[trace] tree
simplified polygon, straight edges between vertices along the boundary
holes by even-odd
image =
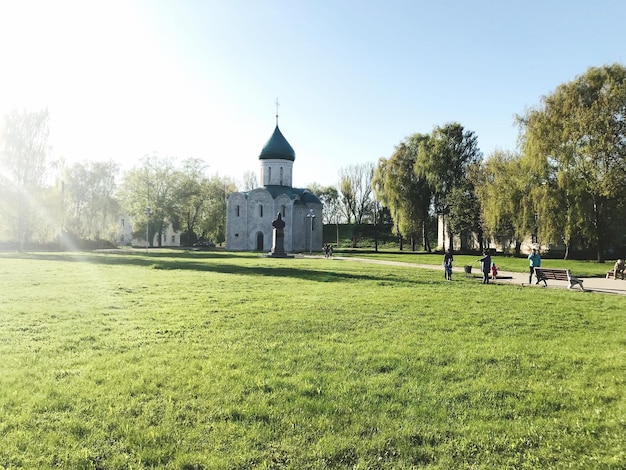
[[[225,242],[226,214],[226,202],[229,195],[236,191],[236,185],[231,179],[224,177],[220,177],[216,175],[207,180],[203,189],[204,204],[202,209],[201,216],[199,220],[200,234],[202,238],[209,238],[218,243]]]
[[[420,142],[415,168],[418,176],[424,178],[433,191],[433,204],[437,213],[445,218],[449,216],[451,202],[450,198],[454,189],[464,187],[467,183],[467,172],[470,165],[478,164],[482,156],[477,143],[477,136],[471,131],[466,130],[458,123],[451,123],[440,127],[435,127],[429,139],[424,141]],[[448,229],[449,248],[453,250],[453,233],[447,223]]]
[[[366,163],[362,164],[352,165],[340,169],[340,183],[339,188],[341,209],[348,223],[354,220],[356,224],[361,224],[365,216],[368,212],[372,203],[371,194],[372,190],[371,185],[374,167],[373,163]]]
[[[480,206],[482,228],[486,236],[497,239],[505,246],[514,241],[515,246],[515,253],[519,255],[522,240],[529,234],[529,226],[528,209],[525,205],[525,198],[528,173],[523,169],[519,155],[508,151],[496,150],[481,164],[475,178],[474,186]]]
[[[451,233],[459,234],[462,236],[461,241],[461,250],[465,249],[464,243],[467,239],[467,235],[477,234],[481,250],[483,247],[482,227],[480,217],[480,203],[474,189],[473,184],[465,184],[467,185],[457,187],[452,190],[449,196],[450,205],[449,216],[449,224]]]
[[[158,247],[162,244],[163,235],[168,223],[173,223],[175,230],[178,222],[178,200],[176,196],[176,190],[179,185],[180,172],[176,172],[171,159],[159,157],[156,153],[151,156],[146,156],[141,160],[140,164],[125,174],[122,184],[120,195],[125,211],[134,221],[134,234],[138,237],[145,237],[146,229],[148,223],[150,246],[155,234],[158,234]],[[150,206],[150,213],[148,216],[146,208]]]
[[[341,213],[339,190],[333,186],[322,186],[316,183],[311,184],[307,185],[307,189],[317,196],[323,204],[323,211],[322,215],[324,224],[340,223]]]
[[[14,111],[5,117],[0,130],[0,210],[3,218],[7,223],[5,229],[9,232],[12,239],[18,242],[21,251],[30,240],[36,228],[38,213],[41,207],[41,197],[43,189],[43,180],[47,167],[46,162],[48,150],[49,117],[47,109],[38,112]]]
[[[555,197],[564,205],[557,221],[567,244],[571,234],[577,232],[595,248],[598,262],[604,262],[604,251],[613,234],[621,224],[626,211],[620,197],[626,181],[626,67],[617,64],[600,67],[592,67],[571,82],[560,85],[551,95],[543,97],[540,105],[518,118],[521,130],[524,160],[535,176],[529,196],[534,204],[540,226],[555,223],[553,208],[546,202]]]
[[[339,244],[339,224],[341,221],[341,208],[339,190],[333,186],[326,186],[324,187],[316,183],[312,183],[307,185],[307,189],[317,196],[323,204],[322,219],[323,224],[329,224],[334,223],[336,226],[336,243]]]
[[[429,211],[431,195],[431,190],[425,179],[416,173],[415,166],[418,150],[421,143],[428,140],[429,135],[414,134],[398,145],[394,153],[388,160],[381,159],[374,173],[373,186],[376,197],[388,207],[396,224],[396,228],[400,237],[410,237],[412,244],[412,250],[415,250],[415,241],[419,235],[423,242],[424,250],[431,251],[428,233]]]
[[[243,191],[250,191],[258,187],[257,176],[255,172],[251,171],[246,171],[243,175]]]
[[[207,165],[200,159],[191,158],[183,161],[181,170],[175,170],[178,174],[176,180],[175,199],[177,200],[175,218],[179,220],[183,232],[181,235],[181,243],[187,245],[191,245],[197,241],[200,228],[199,226],[203,211],[206,205],[208,177],[206,175]]]
[[[119,169],[118,165],[112,161],[104,162],[92,162],[88,161],[76,163],[65,170],[62,180],[63,194],[65,212],[64,219],[64,229],[82,239],[107,239],[114,242],[117,232],[118,202],[114,196],[116,189],[116,179]]]

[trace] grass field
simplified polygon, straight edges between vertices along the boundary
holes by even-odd
[[[0,468],[143,469],[364,468],[592,468],[621,469],[626,468],[626,300],[620,296],[478,283],[460,276],[448,284],[439,271],[321,259],[270,259],[251,254],[165,252],[0,254]]]

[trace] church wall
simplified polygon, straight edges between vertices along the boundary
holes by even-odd
[[[234,193],[227,200],[226,250],[239,251],[244,251],[249,249],[247,246],[247,227],[248,207],[245,195],[241,193]]]
[[[302,204],[294,205],[293,244],[293,252],[321,251],[322,247],[323,234],[322,219],[322,204]],[[311,231],[311,218],[307,217],[310,213],[311,208],[315,217],[313,220],[313,231]]]
[[[251,191],[248,195],[247,204],[248,218],[247,230],[248,235],[247,240],[247,250],[257,250],[257,239],[259,232],[263,234],[263,246],[261,251],[270,251],[272,242],[272,228],[271,223],[274,218],[275,214],[272,214],[273,210],[273,199],[270,193],[264,189],[259,188]]]
[[[273,228],[271,224],[279,211],[285,223],[284,237],[284,247],[286,252],[307,252],[311,249],[317,252],[321,251],[323,238],[322,219],[322,204],[318,203],[312,204],[295,201],[286,195],[279,195],[275,201],[269,192],[263,188],[258,188],[246,194],[242,193],[234,193],[227,199],[227,209],[226,249],[233,251],[257,251],[257,237],[260,232],[263,236],[263,251],[269,252],[272,247],[272,240]],[[315,216],[313,223],[313,231],[311,231],[311,218],[307,217],[312,209]],[[262,216],[260,209],[261,205],[263,207]],[[237,217],[237,207],[240,214]]]

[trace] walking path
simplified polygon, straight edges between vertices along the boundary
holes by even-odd
[[[626,295],[626,280],[617,279],[617,280],[598,277],[586,278],[579,277],[583,282],[584,288],[586,292],[595,292],[611,294]],[[523,273],[515,272],[499,271],[497,281],[491,281],[500,284],[508,284],[533,288],[544,288],[543,282],[538,285],[534,284],[537,278],[533,277],[533,285],[528,283],[529,277],[528,272]],[[435,270],[441,270],[443,275],[443,266],[419,264],[397,261],[378,260],[363,258],[334,256],[333,259],[378,264],[405,266]],[[567,288],[569,282],[549,280],[547,288]],[[465,276],[464,269],[462,266],[453,268],[453,271],[456,275]],[[576,290],[580,291],[580,287],[575,287],[571,290]],[[482,279],[482,276],[473,276],[477,279]]]

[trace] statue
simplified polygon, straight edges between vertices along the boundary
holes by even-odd
[[[282,219],[281,213],[278,211],[276,218],[272,223],[273,228],[273,238],[272,249],[269,256],[278,257],[285,257],[284,244],[284,231],[285,223]]]
[[[272,226],[277,230],[280,230],[281,235],[285,236],[284,235],[284,231],[283,230],[285,226],[285,222],[282,219],[281,213],[279,212],[278,211],[276,219],[272,222]]]

